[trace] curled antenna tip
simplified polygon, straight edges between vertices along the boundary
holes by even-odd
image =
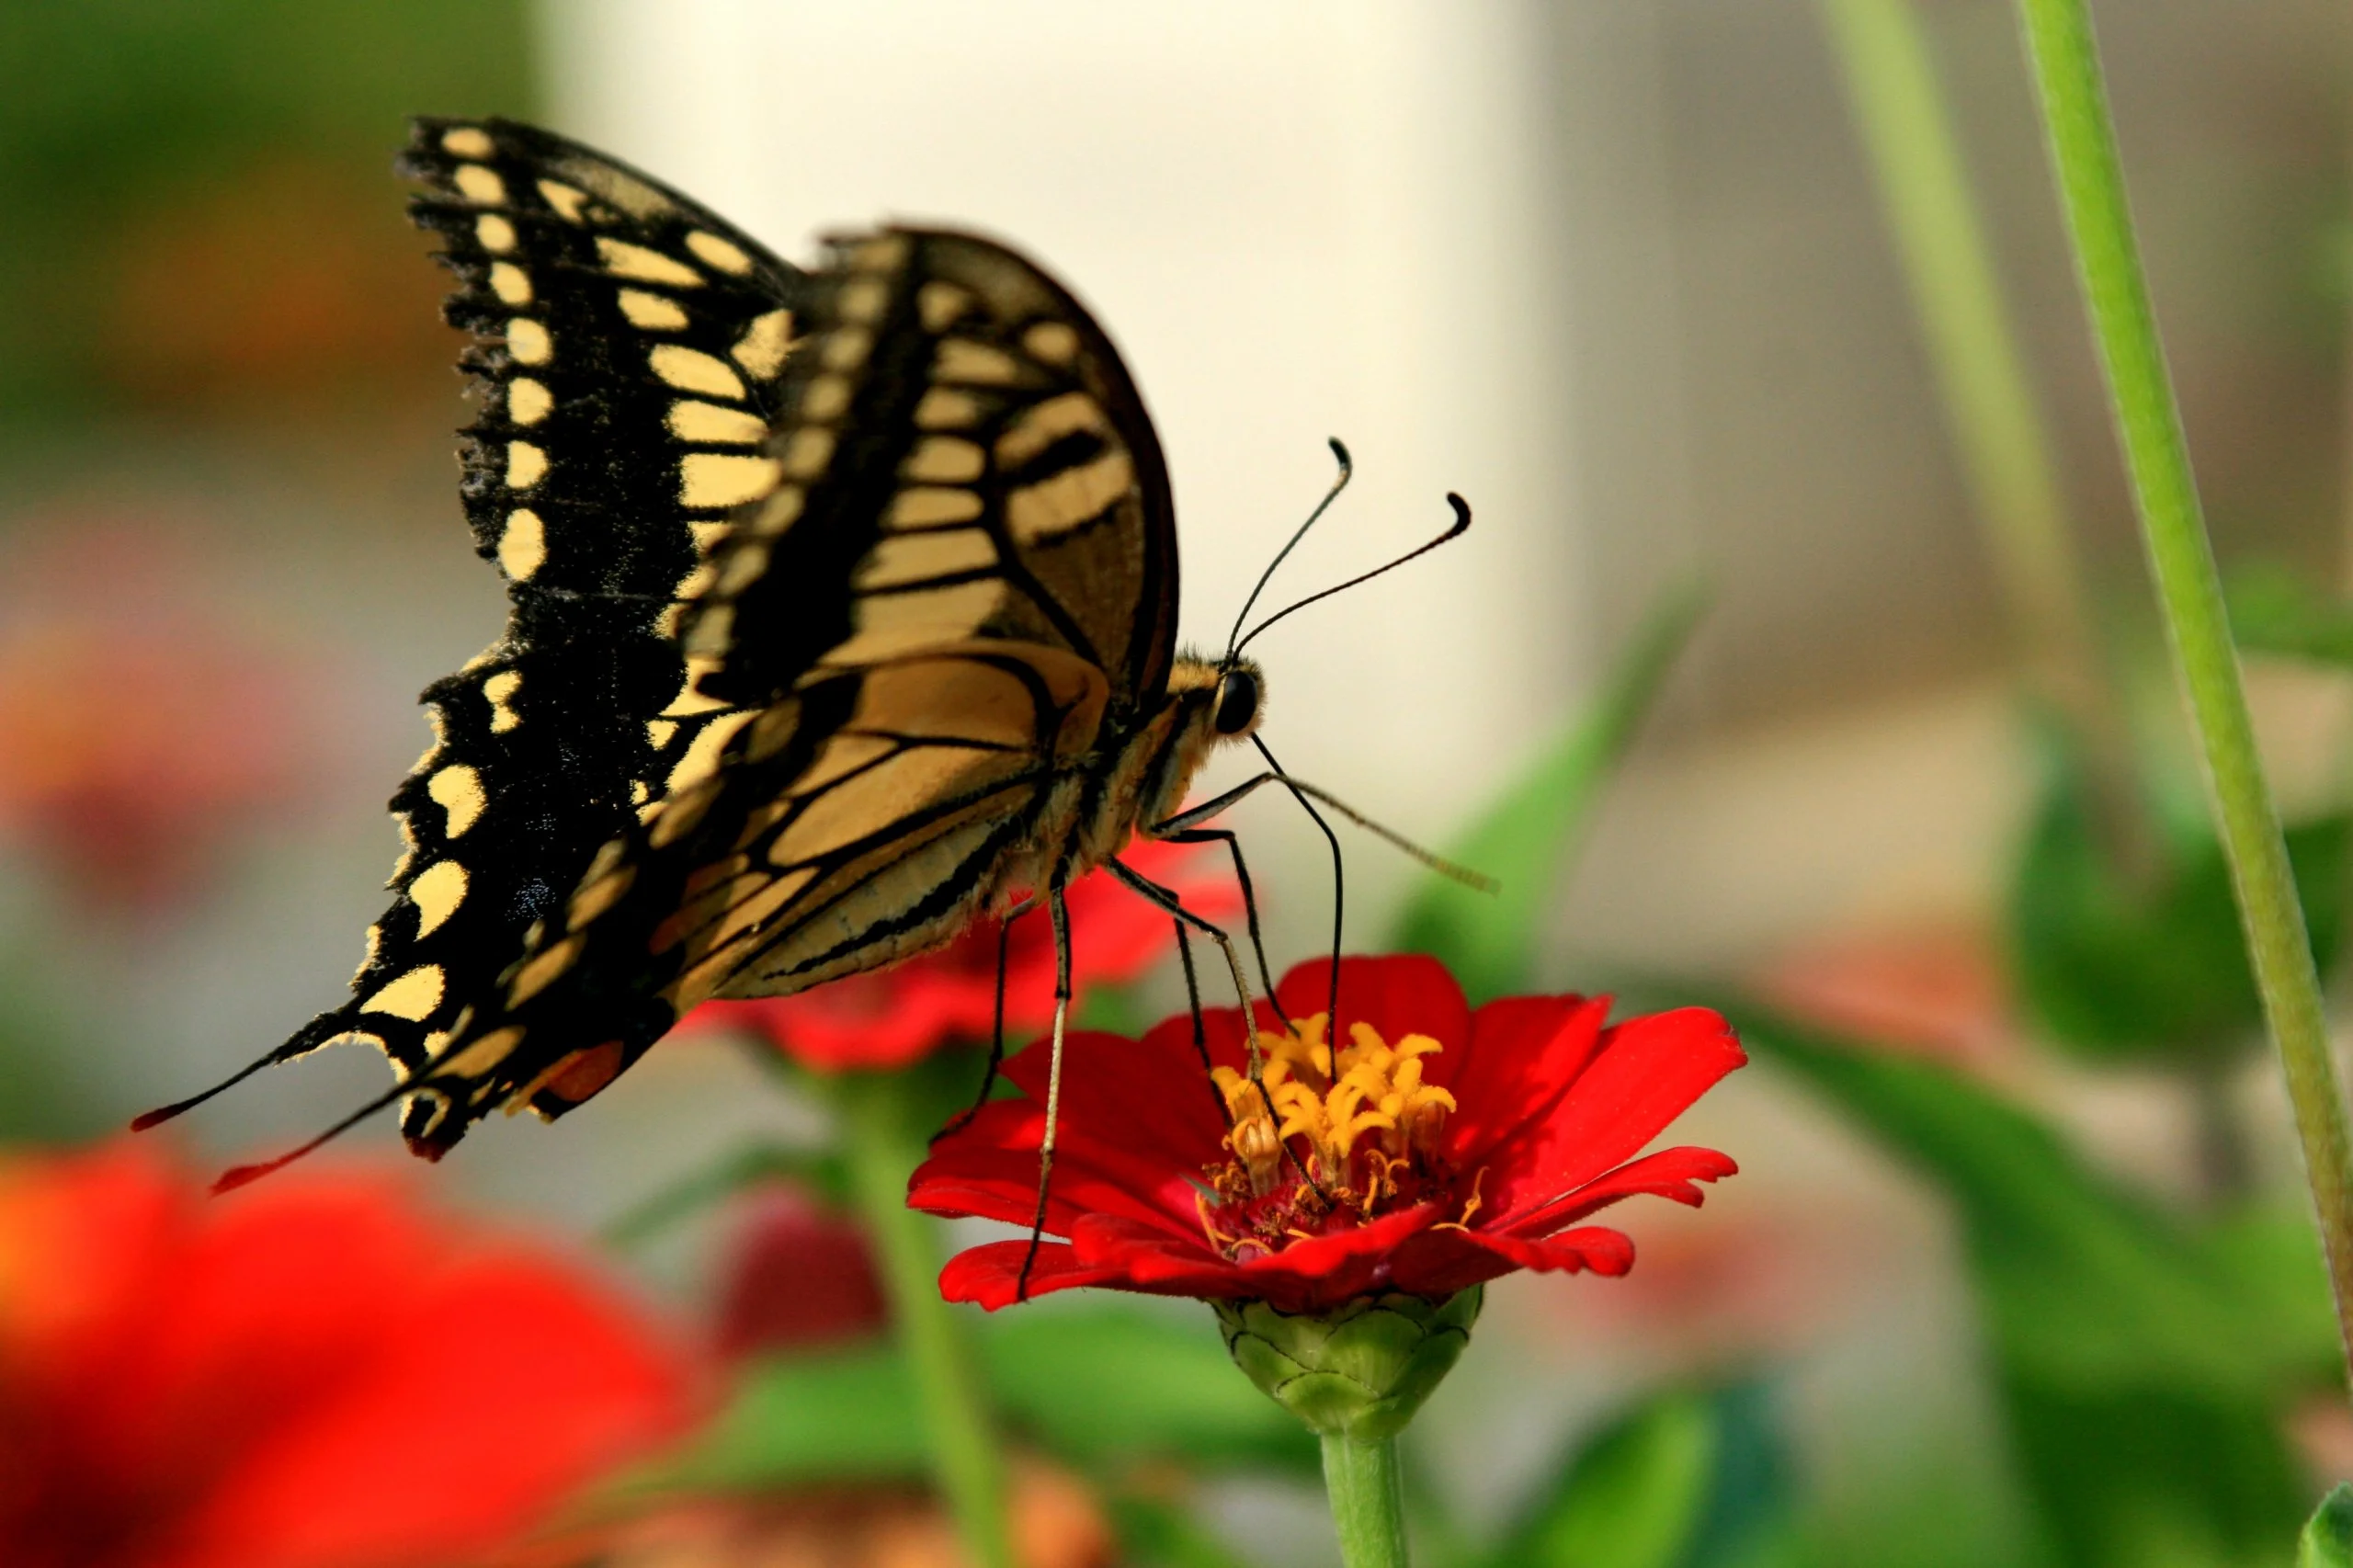
[[[1343,474],[1352,472],[1353,463],[1351,455],[1347,448],[1341,439],[1336,437],[1327,437],[1327,442]]]
[[[1459,534],[1469,528],[1472,519],[1472,510],[1466,501],[1458,494],[1449,491],[1446,495],[1446,500],[1456,515],[1456,521],[1448,537]]]
[[[173,1105],[144,1112],[131,1120],[128,1129],[133,1132],[141,1132],[171,1119],[182,1112],[185,1107],[178,1105]]]

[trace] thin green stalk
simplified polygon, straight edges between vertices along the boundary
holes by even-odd
[[[2113,407],[2157,595],[2208,775],[2221,839],[2228,856],[2250,955],[2293,1106],[2349,1359],[2353,1359],[2353,1140],[2327,1038],[2321,991],[2272,797],[2260,763],[2216,570],[2132,227],[2094,33],[2085,0],[2018,0],[2062,200]]]
[[[1327,1493],[1346,1568],[1404,1568],[1408,1562],[1404,1528],[1402,1471],[1395,1437],[1363,1442],[1336,1433],[1322,1437],[1322,1456]]]
[[[2143,869],[2153,852],[2130,746],[2102,655],[2050,437],[2019,347],[2019,335],[2000,288],[1986,226],[1970,183],[1950,108],[1941,89],[1914,0],[1822,0],[1823,14],[1905,279],[1952,438],[2029,678],[2083,740],[2109,845],[2128,873]]]
[[[906,1207],[907,1181],[926,1150],[909,1103],[907,1076],[885,1073],[853,1073],[833,1079],[856,1200],[877,1252],[897,1335],[917,1389],[938,1484],[950,1506],[969,1556],[983,1568],[1013,1568],[1003,1468],[980,1374],[957,1312],[940,1298],[937,1280],[943,1260],[932,1220]]]

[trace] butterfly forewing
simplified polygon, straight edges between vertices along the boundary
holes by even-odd
[[[1099,740],[1164,688],[1173,651],[1175,543],[1162,457],[1132,387],[1101,331],[1064,292],[1001,246],[960,234],[897,230],[838,243],[811,283],[764,456],[777,466],[773,489],[738,507],[684,617],[682,634],[711,718],[624,831],[604,847],[437,1064],[428,1085],[447,1108],[413,1131],[445,1145],[488,1108],[522,1097],[551,1115],[596,1091],[693,1004],[711,994],[779,994],[936,945],[961,928],[983,901],[1034,872],[1033,851],[1065,836],[1100,788]]]
[[[479,549],[509,579],[512,611],[506,632],[476,659],[425,693],[437,738],[392,801],[409,845],[347,1004],[315,1019],[276,1053],[281,1059],[344,1036],[380,1042],[404,1075],[420,1074],[522,949],[527,931],[559,906],[599,846],[628,827],[721,706],[695,693],[676,636],[678,609],[734,508],[773,483],[774,462],[763,455],[803,276],[679,194],[563,139],[517,124],[422,121],[402,167],[424,187],[411,205],[415,222],[444,239],[443,259],[459,278],[445,314],[476,339],[463,358],[481,412],[463,436],[461,495]]]

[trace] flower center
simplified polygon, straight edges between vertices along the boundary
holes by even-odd
[[[1205,1233],[1229,1257],[1247,1250],[1279,1251],[1290,1242],[1365,1222],[1388,1208],[1445,1196],[1451,1176],[1437,1158],[1438,1133],[1457,1101],[1447,1089],[1423,1082],[1423,1059],[1444,1049],[1430,1037],[1410,1033],[1392,1045],[1368,1022],[1349,1026],[1350,1043],[1335,1053],[1325,1040],[1328,1016],[1317,1014],[1299,1021],[1292,1031],[1259,1033],[1263,1086],[1235,1068],[1212,1069],[1233,1126],[1225,1142],[1234,1159],[1205,1169],[1206,1187],[1198,1199]]]

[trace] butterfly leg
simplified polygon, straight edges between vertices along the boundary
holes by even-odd
[[[1190,828],[1168,834],[1170,842],[1191,844],[1222,841],[1228,848],[1244,903],[1247,934],[1265,994],[1272,1000],[1275,989],[1263,944],[1260,922],[1253,886],[1236,835],[1232,830],[1212,828]],[[1279,1014],[1281,1005],[1275,1004]]]
[[[1055,946],[1056,983],[1044,1131],[1040,1147],[1037,1199],[1029,1246],[1017,1279],[1016,1301],[1026,1300],[1029,1278],[1042,1243],[1059,1122],[1059,1104],[1064,1059],[1063,1050],[1072,993],[1070,940],[1063,884],[1058,875],[1047,887],[1045,897]]]
[[[1114,858],[1105,863],[1124,884],[1176,916],[1181,933],[1187,924],[1209,935],[1224,951],[1235,986],[1242,996],[1247,1047],[1247,1076],[1270,1118],[1279,1125],[1282,1119],[1276,1111],[1263,1076],[1263,1056],[1258,1044],[1251,1001],[1237,951],[1225,930],[1185,907],[1175,891],[1155,882]],[[1328,1202],[1330,1197],[1285,1143],[1285,1154],[1306,1185]],[[1197,993],[1195,1009],[1197,1038],[1201,1028]],[[1206,1062],[1206,1039],[1199,1039],[1199,1043]],[[1231,1127],[1231,1112],[1225,1112]]]
[[[1191,935],[1184,920],[1178,917],[1173,923],[1188,994],[1194,1048],[1203,1069],[1203,1082],[1210,1086],[1220,1115],[1230,1131],[1233,1124],[1232,1113],[1222,1094],[1217,1092],[1212,1073],[1213,1065],[1206,1044],[1206,1029],[1197,971],[1190,946]]]
[[[993,1030],[991,1047],[982,1084],[971,1107],[955,1118],[930,1140],[934,1143],[966,1126],[988,1102],[1002,1068],[1006,1040],[1006,1001],[1007,986],[1009,938],[1013,923],[1037,907],[1039,901],[1034,894],[1007,912],[999,922]]]

